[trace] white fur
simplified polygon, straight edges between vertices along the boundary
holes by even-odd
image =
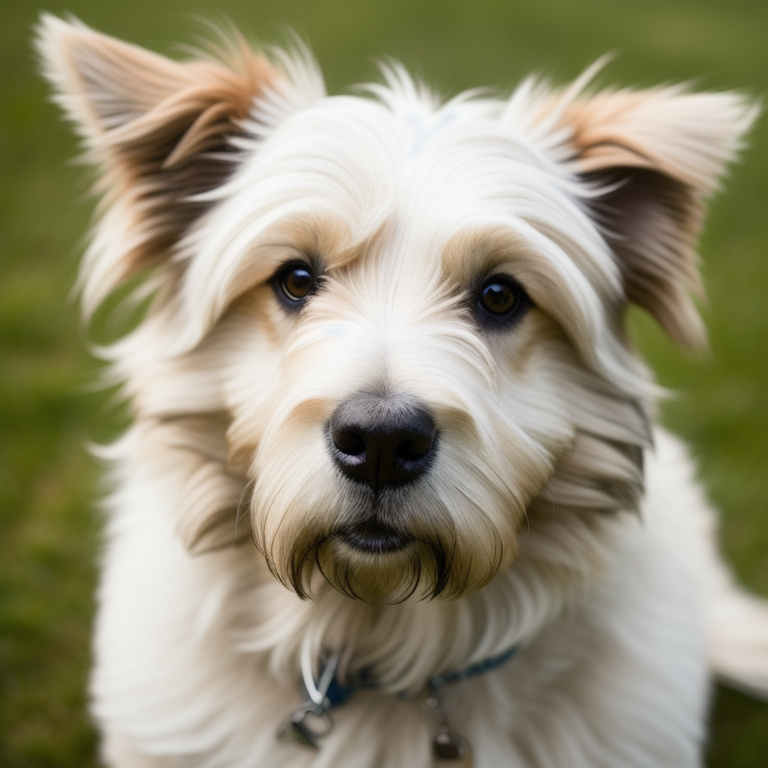
[[[462,96],[442,105],[396,66],[365,96],[328,97],[308,54],[275,53],[271,73],[255,83],[247,116],[229,104],[230,123],[204,123],[238,151],[217,157],[190,151],[188,162],[229,164],[233,173],[172,206],[200,205],[199,216],[178,226],[175,242],[152,249],[151,205],[136,185],[160,191],[185,144],[145,179],[132,143],[168,130],[181,107],[207,116],[208,99],[241,87],[221,65],[176,64],[47,16],[38,43],[49,75],[103,173],[107,196],[81,278],[88,312],[126,275],[154,264],[152,307],[137,329],[105,351],[136,417],[121,441],[102,451],[115,485],[108,502],[92,686],[93,714],[104,732],[104,757],[111,766],[428,767],[434,723],[422,695],[428,679],[519,648],[514,658],[497,669],[444,687],[446,713],[470,743],[475,767],[674,768],[700,765],[711,665],[756,690],[768,690],[767,607],[737,592],[715,550],[713,521],[683,446],[651,426],[655,388],[625,336],[622,319],[628,297],[646,306],[673,335],[695,337],[699,329],[684,289],[694,282],[689,251],[702,205],[755,112],[735,94],[686,94],[676,89],[583,97],[584,81],[563,92],[527,80],[508,101]],[[439,451],[427,474],[397,497],[404,527],[454,541],[452,575],[444,595],[431,600],[430,563],[406,591],[411,565],[398,555],[364,556],[334,542],[335,528],[359,513],[356,489],[333,467],[325,427],[337,405],[358,391],[406,393],[429,406],[440,434]],[[300,704],[300,659],[343,650],[349,671],[369,670],[379,685],[333,711],[334,726],[316,753],[275,738],[282,721]],[[501,272],[523,284],[534,305],[514,327],[489,332],[478,325],[469,300],[479,280]],[[269,282],[283,264],[298,259],[318,259],[326,278],[299,313],[285,312]],[[674,219],[641,184],[622,217],[602,219],[599,201],[626,202],[615,169],[652,171],[647,178],[678,195],[691,220]],[[330,536],[317,550],[318,562],[340,564],[349,581],[326,582],[311,558],[290,575],[297,549]],[[660,287],[658,299],[636,295],[645,278]],[[124,80],[109,69],[116,61],[134,74]]]

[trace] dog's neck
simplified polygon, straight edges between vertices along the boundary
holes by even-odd
[[[580,551],[553,550],[547,524],[532,528],[524,538],[515,565],[499,573],[491,583],[478,592],[451,601],[411,602],[395,605],[370,605],[349,599],[326,584],[319,589],[313,600],[305,601],[286,595],[286,589],[266,573],[256,588],[258,601],[271,620],[257,622],[247,630],[240,647],[267,653],[269,669],[284,682],[298,680],[302,655],[316,663],[334,653],[343,653],[345,668],[352,677],[365,673],[384,694],[415,695],[427,687],[430,679],[466,670],[508,653],[511,649],[532,643],[540,630],[563,612],[567,604],[607,568],[606,542],[619,530],[615,518],[608,517],[581,528],[582,546]],[[549,599],[538,599],[545,585]]]

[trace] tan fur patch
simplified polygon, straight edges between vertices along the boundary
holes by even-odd
[[[577,151],[571,168],[604,192],[592,203],[597,219],[605,230],[607,240],[618,257],[628,299],[650,313],[674,341],[689,347],[702,347],[706,341],[704,328],[688,292],[702,296],[695,245],[702,226],[705,198],[715,190],[726,160],[731,157],[745,128],[754,119],[755,111],[746,99],[736,94],[691,94],[674,88],[633,92],[607,91],[590,98],[577,99],[566,109],[563,118],[573,132],[572,141]]]
[[[194,197],[220,185],[230,172],[234,155],[229,139],[241,132],[240,121],[246,117],[254,99],[275,80],[275,70],[266,59],[254,53],[239,36],[221,54],[222,60],[178,62],[95,32],[83,26],[71,26],[51,17],[45,17],[38,42],[48,76],[64,94],[58,98],[85,140],[86,159],[102,169],[96,190],[104,194],[98,209],[103,217],[103,228],[111,232],[110,258],[103,258],[98,237],[84,263],[82,280],[85,310],[90,313],[120,283],[141,270],[163,263],[193,221],[209,206]],[[122,240],[123,248],[113,246]]]

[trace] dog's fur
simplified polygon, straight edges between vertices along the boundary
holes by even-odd
[[[470,742],[474,766],[612,767],[700,765],[710,670],[768,692],[768,609],[738,591],[715,550],[715,526],[683,446],[653,425],[656,390],[626,333],[628,303],[645,308],[677,342],[695,347],[705,336],[689,293],[699,290],[694,247],[705,203],[756,114],[748,100],[734,93],[691,93],[682,88],[587,93],[594,71],[562,90],[529,78],[505,101],[468,93],[443,104],[394,64],[360,96],[327,97],[317,67],[304,50],[257,55],[238,38],[217,57],[176,62],[47,15],[37,38],[45,72],[100,175],[101,207],[80,280],[86,317],[117,288],[144,273],[134,296],[153,299],[139,327],[103,352],[133,411],[133,427],[104,454],[112,470],[91,693],[107,763],[116,766],[428,767],[434,722],[422,695],[428,679],[518,650],[509,662],[443,688],[445,713]],[[431,445],[414,459],[419,471],[382,483],[350,476],[331,422],[351,408],[353,422],[432,419]],[[376,681],[333,712],[335,725],[316,752],[276,739],[281,723],[300,703],[301,658],[317,665],[340,651],[344,675]],[[516,313],[502,319],[480,306],[482,290],[506,280],[520,301]],[[285,297],[284,266],[297,264],[318,277],[307,299]]]

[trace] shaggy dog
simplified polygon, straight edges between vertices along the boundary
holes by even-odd
[[[103,455],[112,470],[91,693],[106,762],[114,766],[426,768],[437,763],[556,768],[699,766],[711,669],[758,691],[768,689],[768,609],[737,590],[715,549],[713,520],[682,445],[653,425],[655,387],[626,334],[626,307],[639,304],[681,345],[700,345],[704,333],[689,294],[699,288],[694,247],[705,203],[755,115],[755,107],[734,93],[690,93],[681,88],[590,91],[591,70],[565,90],[527,79],[504,101],[466,93],[443,104],[394,64],[359,96],[328,97],[315,64],[303,49],[256,54],[238,38],[215,56],[177,62],[46,15],[37,36],[44,69],[100,176],[101,205],[79,283],[86,317],[126,282],[150,306],[136,328],[103,352],[132,409],[133,427]]]

